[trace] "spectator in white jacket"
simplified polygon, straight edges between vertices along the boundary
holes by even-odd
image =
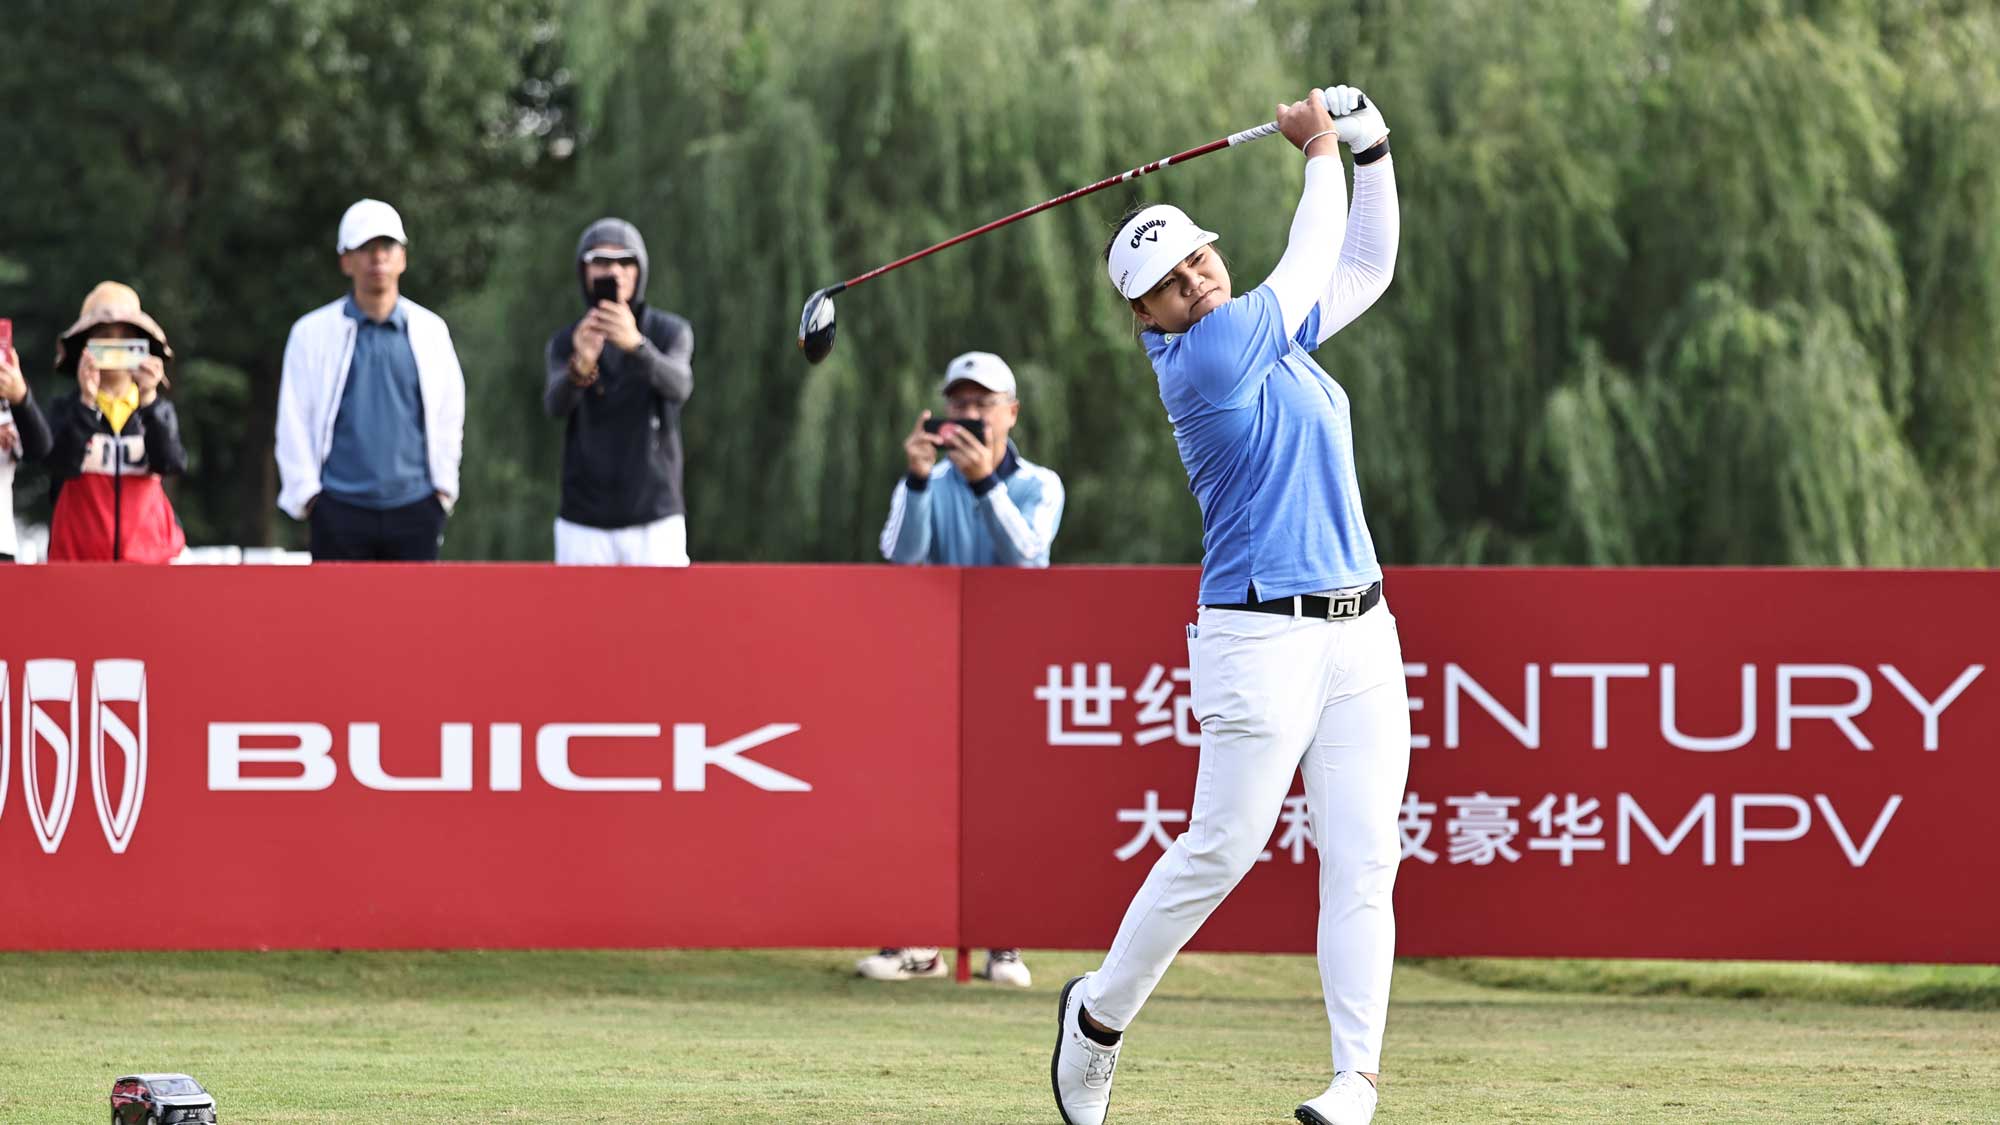
[[[281,478],[280,509],[310,524],[310,550],[315,561],[435,561],[440,555],[445,519],[458,495],[465,399],[464,378],[446,324],[438,315],[400,295],[400,278],[407,265],[407,237],[399,215],[388,203],[365,198],[348,209],[340,223],[336,247],[343,273],[353,280],[352,293],[298,319],[286,345],[278,409],[276,453]]]

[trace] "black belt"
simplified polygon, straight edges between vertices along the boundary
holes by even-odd
[[[1336,596],[1305,595],[1262,601],[1208,605],[1210,609],[1259,612],[1292,617],[1332,620],[1346,620],[1358,618],[1370,611],[1381,601],[1383,584],[1378,581],[1362,591]]]

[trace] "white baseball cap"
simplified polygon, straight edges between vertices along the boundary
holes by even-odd
[[[1217,241],[1218,235],[1199,227],[1180,209],[1167,203],[1146,208],[1135,215],[1120,229],[1107,260],[1107,273],[1114,287],[1127,299],[1135,299],[1149,291],[1178,263],[1199,247]]]
[[[952,385],[961,382],[971,382],[992,392],[1015,396],[1017,387],[1015,376],[1010,367],[998,356],[988,352],[976,351],[963,354],[955,358],[948,364],[939,386],[940,394],[947,392]]]
[[[407,246],[408,241],[401,217],[391,205],[375,199],[363,199],[348,207],[339,224],[336,252],[342,254],[359,247],[378,237],[389,237]]]

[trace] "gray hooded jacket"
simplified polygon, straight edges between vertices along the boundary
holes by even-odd
[[[579,240],[576,255],[577,276],[586,311],[591,304],[581,256],[594,246],[613,245],[633,251],[640,268],[632,308],[643,339],[636,349],[625,353],[608,341],[598,359],[598,379],[588,387],[577,386],[568,375],[577,320],[553,334],[546,347],[545,409],[550,416],[566,419],[560,514],[565,521],[609,530],[640,525],[685,512],[680,410],[692,392],[693,331],[687,320],[644,303],[651,262],[642,236],[629,222],[607,217],[589,225]]]

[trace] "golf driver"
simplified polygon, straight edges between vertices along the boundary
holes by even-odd
[[[803,306],[797,343],[811,364],[821,363],[832,350],[836,329],[834,295],[941,250],[1051,208],[1150,173],[1222,149],[1264,138],[1280,131],[1276,121],[1272,121],[1151,162],[1098,181],[972,229],[847,280],[815,291]],[[1330,90],[1324,95],[1329,113],[1335,110]],[[1367,106],[1365,97],[1359,100],[1356,109]]]

